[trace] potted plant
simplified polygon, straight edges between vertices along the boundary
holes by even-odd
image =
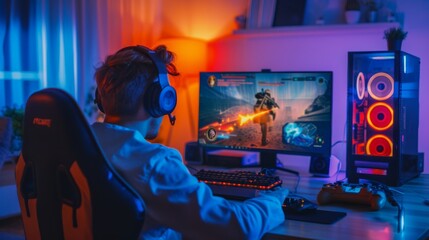
[[[346,22],[349,24],[354,24],[359,22],[361,13],[359,0],[348,0],[346,1],[345,10],[345,14]]]
[[[378,8],[376,2],[373,0],[369,0],[365,2],[366,10],[367,12],[368,22],[376,22],[377,16],[377,12]]]
[[[10,118],[12,120],[12,124],[13,134],[12,139],[11,150],[12,154],[18,154],[20,150],[21,152],[22,143],[23,129],[24,113],[24,109],[23,107],[13,106],[6,106],[1,112],[2,116]]]
[[[388,40],[387,41],[388,50],[390,51],[401,50],[402,42],[407,36],[408,32],[405,32],[402,28],[398,27],[391,27],[393,28],[386,29],[384,32],[384,39]]]

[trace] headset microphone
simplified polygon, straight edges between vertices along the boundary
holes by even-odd
[[[169,120],[171,125],[174,125],[176,120],[176,117],[174,116],[170,113],[168,114]]]

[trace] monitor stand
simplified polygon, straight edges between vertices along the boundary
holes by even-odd
[[[222,149],[214,150],[206,152],[205,157],[205,164],[214,166],[233,167],[251,167],[258,166],[257,152],[244,151],[236,150]]]
[[[286,172],[299,176],[299,172],[286,168],[282,167],[277,164],[278,162],[277,153],[273,151],[261,151],[260,154],[260,165],[261,169],[269,169],[282,171]]]

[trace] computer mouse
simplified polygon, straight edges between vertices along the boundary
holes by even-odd
[[[318,205],[305,198],[297,196],[287,196],[282,205],[282,207],[285,213],[306,213],[313,212],[317,209]]]

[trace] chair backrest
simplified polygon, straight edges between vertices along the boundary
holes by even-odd
[[[49,88],[37,92],[31,95],[26,104],[24,117],[23,148],[16,167],[16,177],[17,189],[26,239],[136,239],[142,227],[144,218],[144,203],[140,196],[128,185],[106,160],[89,125],[75,101],[70,95],[59,89]]]

